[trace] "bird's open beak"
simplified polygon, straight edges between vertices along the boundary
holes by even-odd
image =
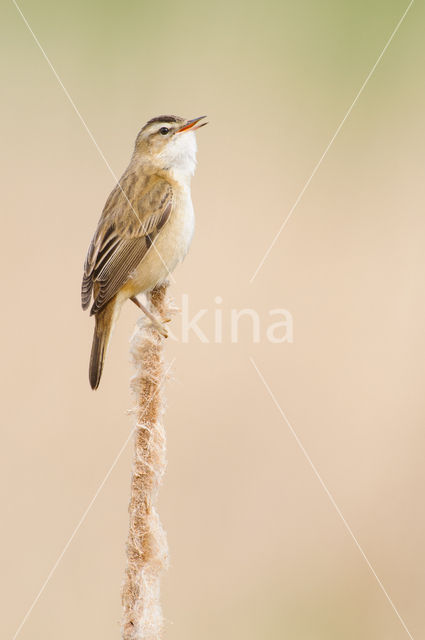
[[[207,122],[202,123],[200,124],[196,124],[200,121],[208,116],[202,116],[188,121],[187,120],[186,124],[181,127],[177,132],[181,132],[189,130],[194,130],[198,129],[207,124]]]

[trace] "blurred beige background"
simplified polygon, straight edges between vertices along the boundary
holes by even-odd
[[[252,355],[415,640],[425,634],[424,510],[425,326],[424,108],[424,6],[417,1],[412,8],[253,284],[249,280],[408,4],[404,1],[212,2],[23,2],[21,7],[114,171],[120,175],[129,159],[136,133],[148,118],[166,112],[192,117],[208,113],[210,125],[198,133],[199,163],[192,190],[198,222],[191,253],[175,274],[174,297],[189,294],[191,310],[209,309],[203,328],[211,335],[216,296],[223,297],[224,343],[167,342],[167,359],[177,358],[167,388],[168,469],[159,508],[170,541],[171,567],[162,584],[167,640],[202,639],[399,640],[409,638],[250,362]],[[86,377],[93,322],[80,309],[79,287],[85,253],[113,179],[11,1],[3,4],[0,66],[4,93],[1,126],[2,182],[2,439],[0,477],[3,511],[0,555],[2,603],[0,637],[11,639],[130,431],[128,342],[137,317],[137,308],[126,307],[112,342],[100,391],[92,393]],[[21,631],[20,639],[118,638],[131,458],[130,446],[124,452]],[[248,321],[237,345],[230,342],[227,319],[231,309],[254,308],[265,322],[270,308],[287,308],[294,318],[294,344],[252,343]]]

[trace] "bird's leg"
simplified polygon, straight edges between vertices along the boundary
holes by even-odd
[[[149,318],[153,325],[162,336],[166,338],[168,337],[168,332],[161,322],[160,323],[151,312],[140,302],[136,296],[129,298],[138,308],[142,310],[145,315]]]

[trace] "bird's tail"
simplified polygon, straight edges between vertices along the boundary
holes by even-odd
[[[116,299],[114,298],[108,303],[104,309],[95,315],[95,326],[92,345],[89,368],[89,379],[92,389],[97,389],[99,385],[101,377],[107,349],[113,326],[115,322],[116,312]]]

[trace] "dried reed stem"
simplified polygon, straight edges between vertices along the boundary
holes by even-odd
[[[127,564],[122,593],[123,610],[122,640],[156,640],[160,638],[163,621],[160,603],[160,582],[161,574],[168,564],[168,550],[166,536],[160,522],[156,508],[157,496],[166,465],[166,444],[165,431],[161,421],[163,410],[161,387],[165,378],[162,349],[163,339],[150,323],[140,321],[131,342],[131,351],[136,372],[131,384],[136,401],[134,412],[136,417],[135,448],[129,508],[130,525],[127,546]],[[162,285],[151,293],[151,311],[163,321],[172,312],[166,295],[167,285]]]

